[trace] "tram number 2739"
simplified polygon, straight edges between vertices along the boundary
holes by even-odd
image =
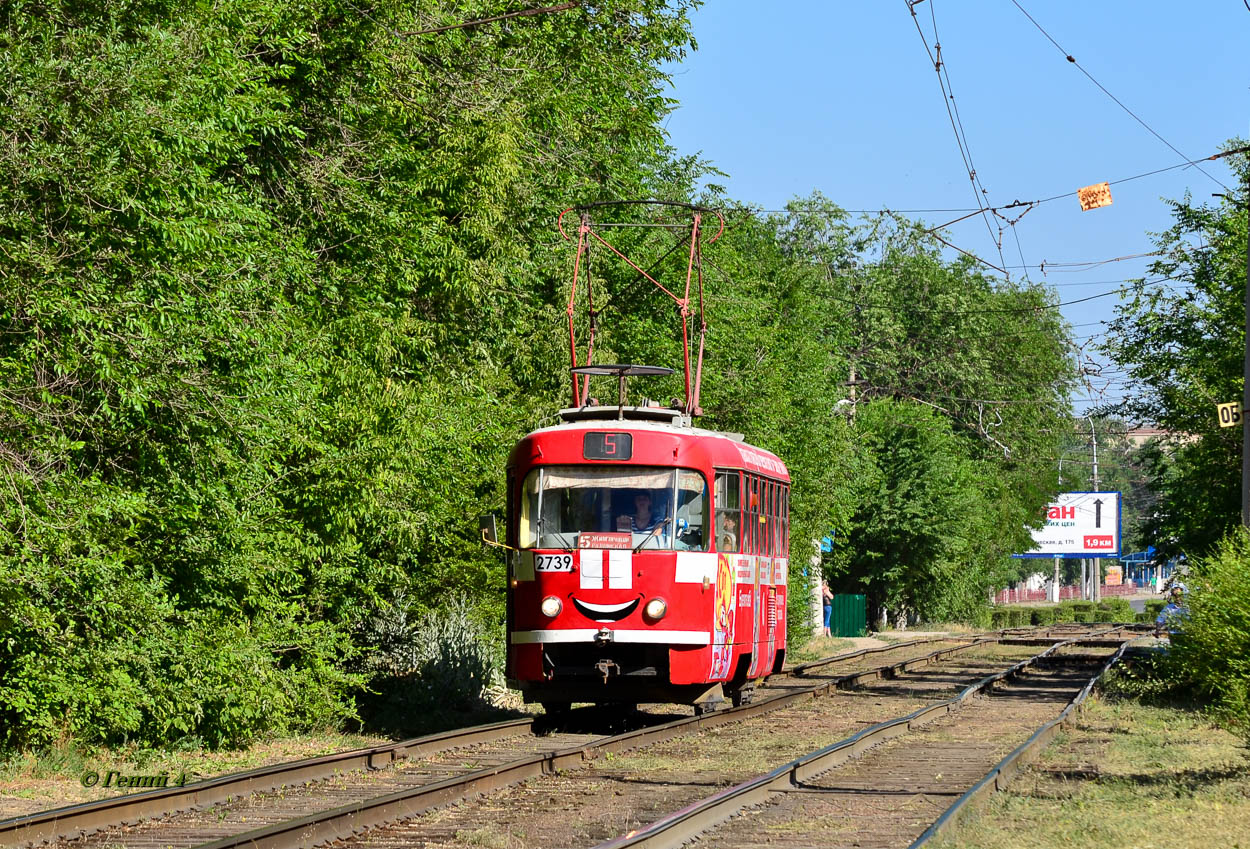
[[[569,554],[558,554],[552,555],[534,554],[534,570],[540,572],[571,572],[573,568],[573,556]]]

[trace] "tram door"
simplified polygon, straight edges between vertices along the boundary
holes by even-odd
[[[767,597],[771,575],[771,562],[768,544],[768,520],[767,501],[770,483],[754,475],[749,475],[747,479],[746,511],[749,534],[743,534],[749,541],[752,567],[751,618],[751,659],[747,676],[754,678],[766,668],[768,605]]]
[[[778,514],[780,485],[772,481],[765,482],[766,491],[763,528],[767,586],[764,591],[766,595],[763,605],[762,635],[760,640],[761,672],[766,672],[772,668],[775,655],[775,632],[777,621],[777,558],[779,554],[779,529]]]

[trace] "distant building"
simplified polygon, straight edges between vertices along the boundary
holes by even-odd
[[[1129,429],[1124,433],[1126,437],[1135,447],[1140,448],[1149,441],[1155,439],[1168,442],[1177,443],[1191,442],[1197,438],[1194,434],[1172,432],[1153,426],[1143,426]]]

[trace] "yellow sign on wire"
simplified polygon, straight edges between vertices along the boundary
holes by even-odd
[[[1112,204],[1112,197],[1108,181],[1078,189],[1078,196],[1083,212]]]

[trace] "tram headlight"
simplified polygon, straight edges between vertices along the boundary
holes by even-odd
[[[651,621],[657,621],[663,618],[667,612],[667,602],[662,598],[657,597],[648,601],[644,608],[644,616]]]
[[[558,597],[548,596],[541,601],[540,610],[546,617],[553,618],[558,616],[562,609],[562,604]]]

